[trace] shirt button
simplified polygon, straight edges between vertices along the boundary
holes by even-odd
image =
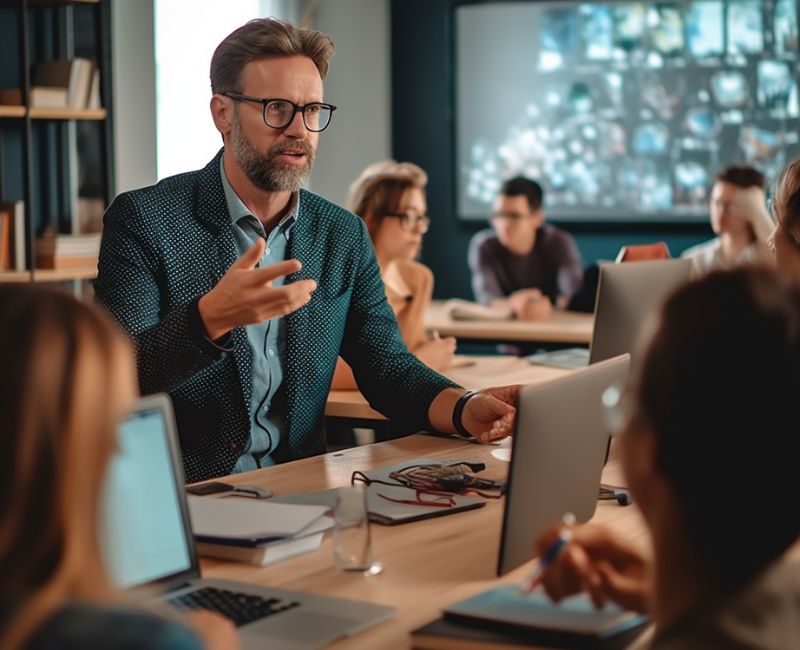
[[[270,348],[269,350],[268,348],[268,355],[270,356],[274,356],[275,354],[275,353],[274,349]]]
[[[265,251],[266,256],[271,254],[271,250],[268,246]]]

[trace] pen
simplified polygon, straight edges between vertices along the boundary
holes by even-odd
[[[574,525],[576,521],[575,514],[568,512],[563,515],[562,519],[564,526],[560,529],[557,537],[542,555],[538,563],[531,572],[520,585],[520,590],[524,593],[530,593],[547,568],[554,562],[572,538],[573,534],[570,526]]]

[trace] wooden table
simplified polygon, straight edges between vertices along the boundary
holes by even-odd
[[[203,575],[336,596],[360,599],[396,607],[399,611],[392,619],[332,646],[339,649],[397,650],[410,648],[410,631],[436,618],[444,605],[494,586],[504,500],[489,500],[485,508],[392,527],[373,525],[373,555],[385,565],[382,575],[370,577],[342,572],[334,568],[330,534],[318,550],[265,567],[203,559]],[[492,447],[419,435],[301,460],[228,478],[229,482],[256,484],[268,487],[278,495],[296,492],[315,491],[348,484],[353,470],[368,470],[422,457],[450,460],[478,461],[486,463],[485,475],[490,478],[504,479],[508,465],[491,456]],[[636,509],[599,501],[594,520],[610,524],[632,538],[645,536],[644,525]],[[602,477],[609,483],[620,484],[619,471],[613,456]],[[518,581],[530,568],[529,563],[505,577],[504,581]]]
[[[477,390],[489,387],[513,384],[538,384],[564,376],[572,371],[566,369],[532,364],[525,359],[513,356],[500,355],[492,356],[456,357],[459,362],[466,361],[472,365],[452,368],[442,373],[453,381],[469,389]],[[356,390],[334,390],[329,393],[324,416],[362,421],[380,421],[386,419],[382,414],[371,408],[362,394]]]
[[[458,339],[503,342],[515,342],[588,345],[591,341],[594,321],[593,314],[555,310],[550,318],[537,321],[473,321],[453,320],[446,312],[443,301],[433,301],[425,315],[425,328],[431,331],[435,330],[442,336],[452,336]]]

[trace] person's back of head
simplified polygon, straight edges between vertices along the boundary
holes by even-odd
[[[428,178],[424,170],[414,163],[386,160],[369,165],[350,186],[348,194],[348,208],[355,214],[364,219],[371,237],[374,239],[382,221],[386,216],[398,210],[404,194],[410,189],[414,188],[424,192]]]
[[[771,269],[745,268],[728,272],[716,272],[676,290],[663,305],[659,325],[642,358],[635,390],[636,413],[655,436],[655,463],[669,485],[685,521],[685,529],[714,588],[720,590],[741,584],[779,557],[799,537],[800,523],[796,502],[800,487],[797,397],[800,393],[800,290],[783,282]]]
[[[544,196],[544,190],[538,182],[522,176],[517,176],[505,181],[502,185],[500,191],[500,195],[509,197],[522,196],[526,197],[531,212],[537,212],[543,208]]]
[[[716,181],[735,186],[741,189],[747,189],[751,187],[755,187],[764,190],[766,186],[766,180],[764,175],[753,167],[745,165],[734,165],[726,168],[717,174]]]
[[[115,427],[135,394],[135,373],[128,342],[102,312],[63,293],[33,285],[0,285],[0,303],[4,317],[0,321],[0,358],[4,359],[0,382],[0,531],[0,605],[16,608],[4,629],[0,627],[0,647],[15,647],[49,613],[70,598],[100,599],[109,589],[102,562],[96,526],[99,496],[107,464],[116,446]]]

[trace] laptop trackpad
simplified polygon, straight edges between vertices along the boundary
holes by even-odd
[[[264,634],[271,637],[286,639],[296,643],[305,644],[319,642],[330,642],[345,635],[350,630],[356,626],[352,620],[341,617],[330,616],[317,612],[304,611],[302,606],[296,611],[292,611],[272,616],[262,621],[245,626],[242,631],[250,635]]]

